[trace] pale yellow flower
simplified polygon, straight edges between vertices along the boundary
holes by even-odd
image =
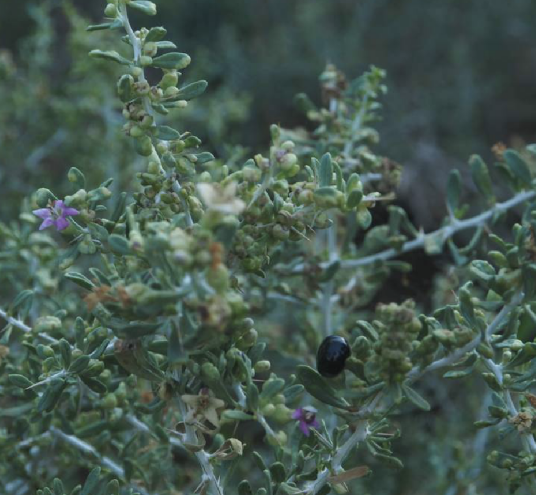
[[[182,395],[181,397],[183,401],[188,407],[188,412],[184,421],[188,423],[191,422],[203,423],[205,420],[212,424],[214,427],[219,428],[219,415],[217,411],[225,406],[225,402],[213,396],[211,392],[206,389],[202,389],[199,395]]]
[[[197,184],[197,188],[203,202],[209,210],[216,211],[226,214],[232,214],[239,215],[245,208],[245,202],[235,196],[237,184],[232,182],[223,187],[218,184],[204,183]]]

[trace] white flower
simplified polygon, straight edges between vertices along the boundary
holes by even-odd
[[[209,210],[218,211],[225,214],[232,214],[239,215],[245,208],[245,202],[235,196],[237,183],[231,181],[227,186],[223,187],[217,184],[205,183],[201,183],[197,184],[197,188],[202,200]]]

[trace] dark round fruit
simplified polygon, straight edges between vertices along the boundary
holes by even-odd
[[[343,337],[331,335],[325,338],[319,347],[317,354],[317,369],[320,374],[326,377],[334,377],[340,374],[344,368],[346,359],[350,356],[351,352],[348,342]]]

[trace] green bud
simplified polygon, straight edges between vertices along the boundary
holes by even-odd
[[[36,191],[35,195],[35,199],[36,203],[40,208],[44,208],[48,206],[49,202],[53,201],[57,199],[53,193],[48,189],[45,188],[41,188]]]
[[[139,60],[142,67],[146,67],[151,65],[153,63],[153,59],[152,57],[147,55],[142,55]]]
[[[104,409],[109,410],[113,409],[118,406],[118,402],[117,398],[114,393],[109,393],[102,399],[101,403],[101,407]]]
[[[292,418],[291,419],[292,412],[286,405],[282,404],[277,404],[275,407],[275,411],[273,415],[273,419],[277,422],[281,424],[284,424],[289,422]]]
[[[289,236],[289,229],[281,224],[277,224],[273,226],[272,231],[272,235],[277,239],[283,241],[287,240]]]
[[[271,363],[267,360],[262,360],[258,362],[254,365],[254,369],[256,373],[264,373],[269,371],[271,367]]]
[[[201,367],[201,375],[202,379],[208,382],[219,381],[221,380],[221,376],[219,371],[216,366],[209,362],[205,362]]]
[[[159,84],[160,87],[165,90],[166,89],[177,85],[178,81],[178,75],[176,70],[172,70],[170,71],[165,73],[161,80]]]
[[[34,325],[34,332],[39,333],[44,333],[53,332],[61,329],[62,325],[61,320],[54,316],[42,316],[37,319]]]
[[[117,13],[117,9],[115,5],[113,4],[108,4],[105,9],[104,11],[104,15],[107,17],[112,18],[116,17]]]
[[[264,416],[269,417],[274,414],[276,410],[276,406],[275,405],[270,403],[264,406],[261,411]]]
[[[155,42],[146,42],[143,48],[143,54],[149,56],[149,57],[153,57],[157,54],[158,48]]]
[[[149,156],[151,155],[153,151],[153,147],[151,139],[149,136],[144,135],[139,139],[136,140],[136,149],[137,153],[143,156]]]

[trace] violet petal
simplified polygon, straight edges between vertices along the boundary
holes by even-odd
[[[56,229],[59,231],[61,231],[65,229],[70,225],[68,220],[62,217],[59,217],[55,222]]]
[[[53,225],[54,224],[54,220],[50,217],[45,219],[44,219],[39,228],[39,230],[43,230]]]
[[[42,219],[45,220],[48,218],[50,218],[51,214],[50,209],[46,208],[40,208],[42,209],[37,209],[32,211],[33,214]]]

